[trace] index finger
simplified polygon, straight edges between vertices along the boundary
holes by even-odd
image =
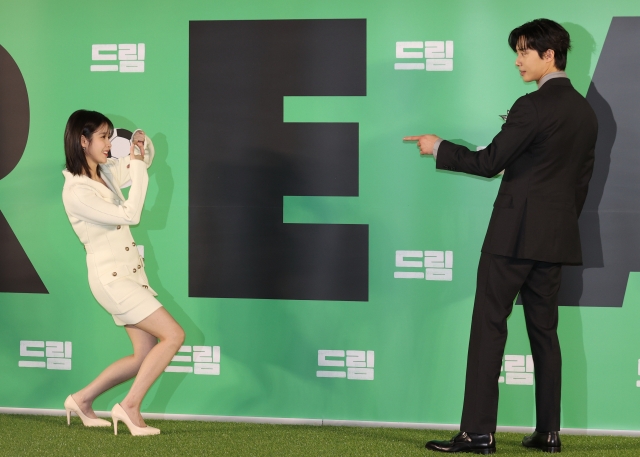
[[[422,137],[420,136],[408,136],[403,138],[403,141],[417,141]]]

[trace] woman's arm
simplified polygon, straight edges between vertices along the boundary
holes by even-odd
[[[129,168],[131,161],[130,155],[126,157],[118,158],[111,158],[107,160],[107,163],[100,165],[103,168],[107,168],[117,182],[119,186],[131,179],[130,169]],[[141,130],[139,128],[133,132],[131,141],[134,146],[135,150],[140,150],[140,142],[144,143],[143,150],[144,148],[143,160],[148,167],[151,166],[155,152],[154,146],[150,138]],[[138,156],[141,154],[135,154]]]
[[[121,206],[107,201],[99,195],[95,188],[88,184],[75,184],[63,190],[63,202],[68,215],[94,224],[107,225],[135,225],[139,223],[140,218],[148,185],[148,177],[146,165],[141,158],[130,159],[130,171],[132,183],[128,198]]]

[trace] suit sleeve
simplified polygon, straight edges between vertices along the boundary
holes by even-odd
[[[105,200],[89,185],[75,185],[65,190],[63,197],[65,208],[68,214],[84,221],[100,225],[135,225],[139,223],[148,184],[148,177],[145,163],[136,160],[131,163],[132,186],[129,193],[129,197],[121,206]]]
[[[538,116],[536,108],[526,95],[517,100],[509,112],[507,119],[500,132],[485,149],[478,151],[472,151],[465,147],[445,140],[440,144],[436,161],[436,168],[441,169],[460,172],[487,177],[493,177],[506,168],[519,156],[523,153],[535,138],[538,127]]]
[[[101,168],[105,168],[112,174],[119,187],[131,179],[130,167],[131,160],[129,156],[119,158],[111,158],[107,160],[107,163],[101,165]],[[150,138],[145,135],[144,147],[145,151],[144,162],[147,166],[147,168],[151,166],[155,152],[154,146]],[[132,135],[132,136],[139,130],[135,130]]]

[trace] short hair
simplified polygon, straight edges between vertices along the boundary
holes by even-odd
[[[96,111],[82,110],[76,110],[69,118],[67,122],[64,134],[64,145],[66,160],[66,167],[68,171],[74,175],[85,175],[91,178],[91,171],[86,158],[85,152],[81,143],[81,137],[84,136],[90,142],[95,131],[105,124],[108,126],[110,137],[113,131],[113,124],[106,116]],[[99,166],[96,171],[97,175],[100,176]]]
[[[567,53],[571,48],[569,33],[562,26],[556,22],[548,19],[536,19],[512,30],[508,39],[509,46],[516,53],[518,44],[524,45],[524,49],[531,49],[536,50],[541,58],[546,51],[550,49],[554,51],[555,61],[555,66],[560,70],[565,70],[567,61]]]

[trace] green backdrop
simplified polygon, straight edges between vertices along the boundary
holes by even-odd
[[[640,16],[640,3],[629,0],[542,1],[518,5],[503,0],[296,1],[218,0],[85,2],[30,0],[19,2],[0,0],[0,45],[13,57],[24,77],[30,102],[30,132],[24,155],[15,169],[0,182],[0,209],[47,289],[49,294],[0,293],[0,408],[61,409],[65,397],[88,383],[105,365],[130,352],[129,339],[93,299],[86,277],[83,248],[70,226],[61,203],[64,125],[71,112],[81,108],[100,110],[122,129],[144,128],[155,144],[156,154],[141,223],[131,229],[138,243],[144,245],[147,274],[162,303],[185,329],[188,348],[155,385],[143,403],[143,411],[172,414],[447,424],[457,424],[461,413],[466,355],[477,262],[499,181],[434,170],[433,158],[419,157],[414,144],[403,144],[402,136],[432,132],[473,147],[486,145],[500,128],[502,115],[518,97],[536,88],[521,82],[505,39],[512,28],[537,17],[549,17],[563,24],[575,39],[567,71],[578,91],[586,94],[611,22],[614,16]],[[366,224],[369,228],[369,300],[365,302],[193,298],[188,295],[189,20],[365,18],[367,21],[367,96],[354,97],[284,97],[284,122],[358,122],[360,127],[359,197],[284,197],[284,222]],[[559,330],[564,359],[562,417],[563,428],[622,430],[640,430],[640,332],[640,273],[630,273],[623,307],[561,307]],[[530,354],[521,307],[516,306],[510,320],[499,412],[500,426],[533,426],[534,420],[533,388],[526,356]],[[452,71],[395,70],[396,63],[421,63],[421,59],[397,57],[396,42],[453,41]],[[92,60],[92,44],[145,43],[144,72],[91,71],[91,65],[115,63]],[[450,270],[451,280],[394,277],[397,272],[421,273],[428,266]],[[100,396],[93,407],[106,411],[126,394],[127,383]],[[422,257],[403,257],[414,264],[397,264],[398,251],[429,251],[426,266]],[[45,367],[21,366],[20,361],[45,363]],[[445,251],[451,251],[447,265],[438,265]],[[628,52],[637,55],[637,43]]]

